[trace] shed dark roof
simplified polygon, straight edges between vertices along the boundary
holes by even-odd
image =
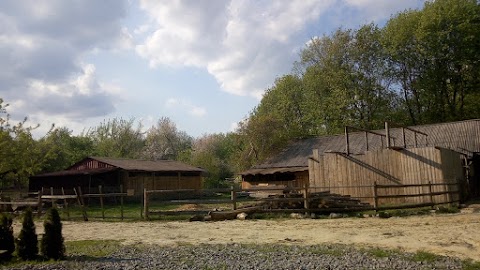
[[[69,168],[70,169],[74,167],[79,164],[83,163],[89,160],[94,160],[119,168],[129,171],[135,171],[158,172],[198,172],[202,173],[206,172],[205,170],[200,168],[189,165],[182,162],[170,160],[158,160],[154,161],[150,160],[128,159],[117,158],[95,157],[88,157],[83,160],[77,163]]]
[[[438,146],[454,150],[470,156],[474,153],[480,152],[480,119],[474,119],[474,120],[414,126],[408,127],[427,134],[428,136],[417,134],[417,147],[434,146]],[[252,169],[282,168],[295,167],[308,167],[308,159],[312,154],[312,149],[319,149],[321,154],[328,152],[345,152],[346,147],[345,134],[340,135],[324,136],[304,139],[293,142],[279,153],[261,164],[253,167]],[[367,148],[365,132],[350,132],[349,137],[350,153],[357,154],[364,154]],[[368,134],[368,151],[387,147],[385,138],[378,135]],[[390,136],[393,138],[390,145],[394,146],[403,147],[403,137],[401,128],[390,128]],[[407,148],[415,147],[415,133],[406,129],[405,134],[405,142]],[[385,130],[376,130],[377,133],[385,134]],[[240,174],[249,172],[250,170]]]
[[[118,170],[118,168],[95,168],[97,169],[76,170],[68,170],[52,172],[35,175],[30,177],[30,178],[34,178],[62,176],[66,176],[87,175],[96,175],[110,172]]]

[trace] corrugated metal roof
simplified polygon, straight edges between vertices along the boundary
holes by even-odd
[[[414,126],[408,127],[427,134],[427,137],[420,134],[416,134],[417,140],[417,147],[434,146],[438,146],[454,150],[471,156],[474,152],[480,152],[480,119],[474,119],[474,120]],[[321,154],[328,152],[346,152],[345,134],[340,135],[324,136],[299,140],[289,145],[278,154],[272,157],[262,164],[253,167],[253,169],[279,168],[296,167],[308,167],[308,159],[312,154],[312,149],[319,149]],[[367,145],[365,136],[365,132],[350,132],[349,137],[350,153],[355,154],[363,154],[367,149]],[[387,147],[385,138],[377,135],[368,134],[368,149],[373,150]],[[390,128],[391,146],[403,147],[403,137],[401,128]],[[405,134],[405,142],[407,148],[415,147],[415,133],[406,129]],[[377,133],[385,134],[385,130],[376,130]]]
[[[205,170],[200,168],[189,165],[178,161],[168,160],[158,160],[154,161],[150,160],[126,159],[117,158],[95,157],[89,157],[75,164],[68,169],[70,169],[75,167],[90,160],[94,160],[119,168],[129,171],[135,171],[158,172],[198,172],[202,173],[206,172]]]
[[[299,172],[308,170],[308,167],[284,167],[280,168],[276,168],[256,169],[252,169],[242,172],[241,175],[265,175],[279,173],[295,172]]]

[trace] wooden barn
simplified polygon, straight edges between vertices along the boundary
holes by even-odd
[[[242,186],[246,188],[261,186],[312,187],[316,191],[328,190],[336,193],[358,197],[372,197],[372,186],[376,184],[381,185],[433,184],[434,191],[440,192],[447,188],[459,191],[456,196],[480,197],[480,119],[455,122],[395,128],[387,123],[384,130],[370,131],[346,126],[344,134],[303,139],[292,143],[282,151],[265,162],[242,173]],[[401,191],[405,194],[414,193],[422,193],[422,189],[429,187],[408,187]],[[419,202],[425,198],[409,198],[398,199],[402,202]],[[442,198],[447,195],[433,199],[447,201],[459,198]],[[386,193],[399,192],[399,188],[383,191]],[[450,185],[442,186],[434,186],[443,183]]]
[[[203,177],[207,171],[178,161],[164,160],[150,161],[152,160],[138,160],[97,157],[87,157],[63,171],[54,172],[37,175],[30,177],[29,186],[29,192],[35,192],[43,188],[48,190],[52,187],[55,189],[63,189],[70,193],[76,187],[81,187],[84,193],[94,193],[98,192],[98,186],[102,186],[105,192],[114,191],[118,192],[121,185],[124,191],[132,195],[137,196],[143,194],[143,188],[161,190],[186,189],[201,189]]]

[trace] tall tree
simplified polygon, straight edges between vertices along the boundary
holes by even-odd
[[[410,116],[410,123],[415,124],[459,120],[478,117],[480,111],[476,105],[479,100],[480,78],[479,52],[480,48],[480,6],[476,0],[439,0],[426,2],[424,8],[418,11],[409,10],[398,14],[389,20],[384,30],[384,43],[389,53],[389,58],[392,64],[393,76],[398,87],[402,94],[403,103]]]
[[[156,125],[151,127],[147,132],[146,136],[145,147],[143,148],[142,155],[145,158],[155,160],[169,159],[174,160],[178,160],[183,153],[190,150],[192,145],[192,137],[187,134],[186,132],[178,130],[175,123],[166,117],[161,117],[158,121]]]
[[[98,126],[88,131],[85,136],[89,137],[93,142],[94,150],[94,154],[100,156],[122,158],[136,158],[141,155],[141,151],[144,145],[144,134],[142,131],[142,127],[141,123],[135,124],[135,120],[134,118],[127,120],[120,118],[116,118],[105,121]]]

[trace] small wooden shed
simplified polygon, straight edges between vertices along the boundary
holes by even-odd
[[[142,160],[96,157],[87,157],[63,171],[54,172],[41,174],[30,177],[29,186],[29,191],[34,192],[46,188],[63,189],[69,192],[76,187],[81,187],[84,193],[94,193],[98,191],[98,186],[101,185],[105,192],[113,191],[118,192],[121,185],[124,191],[136,196],[143,194],[143,189],[146,188],[150,190],[201,189],[204,175],[207,174],[205,170],[181,162],[169,160]]]
[[[297,140],[289,145],[278,154],[270,158],[263,163],[241,173],[242,179],[242,187],[247,188],[258,186],[278,185],[290,187],[301,187],[305,186],[327,188],[329,187],[371,185],[375,182],[382,183],[392,183],[407,184],[424,183],[430,181],[437,183],[455,181],[463,181],[464,185],[462,192],[472,197],[480,196],[480,119],[445,123],[393,128],[387,124],[385,129],[372,131],[357,129],[346,127],[344,134],[316,137]],[[340,193],[347,195],[363,195],[352,189]]]

